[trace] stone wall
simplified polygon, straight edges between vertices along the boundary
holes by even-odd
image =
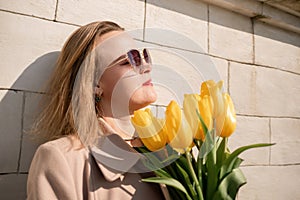
[[[172,30],[188,37],[203,48],[203,52],[196,52],[188,46],[180,50],[184,53],[208,57],[212,60],[225,83],[225,88],[231,95],[236,107],[238,121],[237,130],[230,139],[231,149],[248,144],[262,142],[275,142],[277,145],[267,148],[257,149],[244,153],[241,157],[245,159],[242,169],[248,180],[247,185],[243,186],[237,199],[247,200],[266,199],[300,199],[300,152],[299,148],[300,140],[300,52],[299,17],[257,1],[244,0],[243,5],[237,1],[218,0],[209,5],[210,1],[192,0],[181,1],[177,0],[129,0],[125,1],[117,0],[110,1],[76,0],[65,1],[59,0],[18,0],[12,1],[0,0],[0,48],[1,60],[0,75],[0,193],[1,199],[26,199],[26,179],[31,160],[37,145],[26,134],[38,109],[38,100],[42,94],[41,87],[49,76],[58,53],[67,37],[78,27],[87,23],[98,20],[112,20],[129,30],[134,29],[144,30],[136,38],[160,46],[166,46],[163,41],[153,39],[147,28],[162,28]],[[161,104],[151,106],[157,109],[159,115]],[[175,77],[163,77],[171,81]],[[168,44],[168,48],[178,48]],[[269,13],[258,13],[262,10]]]

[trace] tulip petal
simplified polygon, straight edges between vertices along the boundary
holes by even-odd
[[[213,121],[212,116],[212,110],[213,102],[211,97],[207,95],[203,96],[199,102],[199,113],[201,116],[208,130],[211,130],[212,128]],[[195,137],[197,139],[201,139],[203,142],[205,139],[206,132],[205,134],[202,126],[200,126],[198,131]]]
[[[166,113],[166,119],[167,137],[167,141],[168,143],[173,140],[177,133],[178,132],[181,121],[181,110],[179,106],[175,101],[171,101],[167,107],[166,110],[165,115]]]
[[[217,129],[221,130],[220,136],[223,137],[229,137],[234,131],[236,127],[236,115],[234,107],[234,105],[230,96],[226,93],[224,93],[223,96],[225,104],[225,113],[224,115],[217,118]]]
[[[132,123],[135,128],[135,129],[143,143],[149,150],[154,151],[158,150],[164,147],[166,143],[166,135],[165,128],[163,125],[163,121],[160,120],[154,117],[150,109],[145,109],[147,110],[139,110],[134,112],[134,116],[131,119]]]
[[[216,83],[212,80],[210,80],[203,82],[201,85],[201,92],[200,96],[203,97],[207,95],[207,96],[211,96],[213,100],[213,108],[212,110],[213,118],[217,118],[219,115],[223,115],[224,111],[224,102],[222,95],[222,91],[223,81],[218,81],[220,82]]]
[[[193,133],[189,124],[185,118],[186,117],[183,117],[180,124],[178,131],[173,139],[169,143],[172,148],[178,152],[182,154],[186,152],[187,150],[189,151],[193,142]]]
[[[193,142],[193,133],[189,124],[183,114],[179,106],[175,101],[171,101],[167,107],[166,112],[166,125],[168,138],[168,142],[172,148],[173,148],[180,153],[184,153],[191,146]]]
[[[184,115],[191,128],[191,130],[193,133],[193,135],[196,135],[199,129],[200,124],[201,126],[199,119],[198,121],[197,111],[196,113],[197,109],[199,112],[199,107],[198,103],[200,100],[201,99],[199,95],[197,94],[185,94],[184,96],[183,107]]]

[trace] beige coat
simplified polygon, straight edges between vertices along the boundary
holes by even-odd
[[[29,200],[41,200],[45,199],[50,200],[54,199],[69,200],[79,200],[83,199],[94,200],[106,200],[110,199],[115,200],[136,199],[140,199],[144,200],[149,199],[154,200],[167,198],[165,191],[160,188],[158,184],[145,183],[140,181],[142,174],[125,172],[112,169],[96,161],[101,159],[101,153],[97,152],[92,149],[82,148],[79,140],[69,136],[45,143],[38,148],[32,161],[28,176],[27,189],[27,196]],[[119,166],[129,170],[139,159],[129,158],[129,162],[120,162]],[[114,141],[118,144],[126,148],[133,149],[118,136],[113,134],[110,141]]]

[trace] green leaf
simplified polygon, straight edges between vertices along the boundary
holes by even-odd
[[[159,169],[154,171],[156,175],[162,177],[166,177],[171,178],[171,175],[169,173],[162,169]]]
[[[227,138],[221,138],[223,139],[219,138],[222,140],[219,146],[218,145],[217,154],[217,168],[219,169],[222,165],[224,161],[226,158],[226,154],[227,142]]]
[[[231,172],[234,166],[236,160],[239,155],[240,154],[245,151],[252,148],[254,148],[265,147],[270,146],[275,144],[265,143],[262,143],[258,144],[254,144],[241,147],[237,149],[232,153],[230,155],[225,161],[221,168],[220,174],[220,178],[221,178],[227,173]]]
[[[232,172],[227,175],[222,181],[219,185],[216,192],[213,197],[213,200],[221,200],[219,199],[226,200],[235,200],[237,192],[238,192],[239,188],[245,184],[246,184],[246,179],[241,170],[237,168],[237,169],[232,170]]]
[[[238,168],[243,161],[244,160],[238,157],[235,159],[235,161],[233,165],[233,169],[234,169]]]
[[[203,130],[204,133],[207,133],[208,129],[205,124],[205,123],[198,110],[196,108],[196,112],[201,123]]]
[[[186,196],[182,191],[178,190],[175,188],[171,186],[167,186],[167,189],[172,200],[179,200],[186,199]]]
[[[163,184],[171,186],[181,191],[186,195],[187,199],[192,200],[192,198],[191,198],[186,190],[182,184],[178,181],[172,178],[160,177],[149,177],[151,178],[142,179],[142,181],[147,182]]]
[[[176,160],[181,156],[177,154],[173,154],[169,156],[164,160],[161,162],[165,164],[167,163],[171,163]]]
[[[216,165],[216,146],[214,146],[212,150],[211,150],[207,156],[207,160],[206,164],[207,168],[207,186],[206,195],[206,199],[212,199],[214,193],[217,187],[218,181],[218,169]]]
[[[204,158],[209,154],[207,153],[211,152],[215,145],[215,143],[212,136],[214,130],[210,131],[209,130],[206,134],[205,140],[202,144],[200,149],[199,150],[199,156],[202,158]]]
[[[176,162],[176,166],[179,171],[181,176],[184,180],[183,180],[179,182],[184,182],[185,184],[183,185],[186,185],[189,190],[190,193],[189,193],[192,197],[193,199],[197,198],[197,194],[190,180],[190,177],[188,173]]]
[[[164,166],[161,161],[156,155],[155,157],[155,154],[147,149],[142,147],[138,148],[136,148],[141,154],[142,152],[144,157],[145,158],[141,159],[144,165],[149,168],[149,169],[153,171],[157,169],[163,168]]]
[[[203,172],[204,168],[203,163],[203,158],[198,158],[197,163],[197,174],[199,183],[202,191],[204,191],[203,184],[202,175],[204,174]]]
[[[189,169],[188,164],[188,162],[185,156],[180,156],[180,158],[175,162],[179,162],[182,167],[186,170],[188,170]]]

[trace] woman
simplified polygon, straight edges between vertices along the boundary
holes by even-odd
[[[147,174],[135,167],[140,161],[141,157],[132,147],[142,145],[140,140],[135,137],[127,122],[133,111],[145,107],[156,100],[156,94],[152,85],[150,76],[151,68],[151,60],[148,50],[138,51],[133,39],[119,26],[112,22],[103,21],[89,24],[80,28],[73,33],[65,44],[58,59],[54,73],[49,83],[48,94],[45,100],[46,105],[34,129],[35,133],[43,136],[47,141],[38,148],[32,161],[28,176],[27,191],[28,199],[138,199],[163,199],[165,193],[157,184],[144,183],[139,180]]]

